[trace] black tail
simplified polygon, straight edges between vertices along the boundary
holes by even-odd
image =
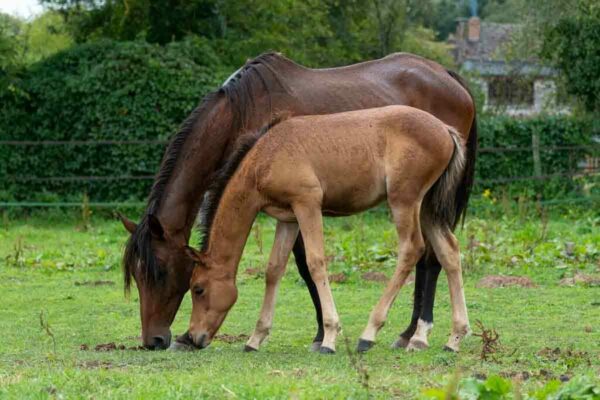
[[[477,118],[475,110],[473,120],[466,145],[466,155],[463,174],[456,191],[455,198],[455,203],[456,211],[454,220],[452,224],[454,230],[462,217],[463,222],[466,216],[469,197],[474,183],[475,168],[478,143]],[[473,95],[462,77],[454,71],[448,70],[446,71],[464,88],[468,91],[474,104]]]

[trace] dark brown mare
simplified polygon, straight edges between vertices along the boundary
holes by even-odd
[[[167,148],[150,194],[145,212],[138,225],[122,217],[123,223],[131,235],[127,243],[123,259],[125,288],[129,289],[132,277],[136,281],[139,293],[143,344],[149,348],[167,348],[171,339],[170,326],[189,285],[193,264],[184,252],[205,193],[214,175],[232,152],[239,137],[257,130],[275,120],[293,116],[325,114],[397,104],[412,106],[429,112],[457,130],[466,149],[466,166],[455,196],[456,209],[448,214],[449,224],[454,228],[466,208],[473,179],[477,139],[474,101],[459,76],[436,63],[414,55],[398,53],[381,59],[339,68],[321,69],[305,68],[278,54],[264,54],[250,61],[233,75],[220,89],[206,96],[186,120]],[[418,326],[431,327],[435,287],[441,267],[433,253],[429,252],[417,262],[413,316],[409,326],[400,336],[395,345],[405,348],[417,329],[419,318],[426,322]],[[293,251],[300,274],[306,283],[316,310],[318,329],[313,348],[318,349],[323,338],[323,326],[319,296],[309,272],[302,240],[299,235]]]

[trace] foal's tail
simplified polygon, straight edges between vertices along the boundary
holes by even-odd
[[[465,164],[465,150],[460,142],[460,135],[454,128],[447,126],[448,131],[454,143],[454,151],[447,167],[425,196],[422,209],[430,223],[439,226],[443,226],[453,230],[452,224],[457,217],[456,193],[464,172]]]

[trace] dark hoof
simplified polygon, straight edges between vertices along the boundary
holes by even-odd
[[[365,352],[372,348],[376,342],[362,339],[359,339],[357,347],[357,351],[360,352]]]
[[[321,346],[319,352],[322,354],[335,354],[335,350],[332,349],[327,347]]]
[[[316,341],[312,343],[311,348],[311,352],[316,352],[320,351],[322,343],[321,341]]]
[[[446,344],[443,349],[444,351],[448,352],[457,353],[457,350],[455,350],[448,346]]]
[[[244,348],[244,352],[256,352],[259,350],[257,349],[256,349],[248,345],[245,345]]]
[[[392,344],[392,348],[394,349],[405,348],[408,346],[409,342],[410,339],[406,339],[405,337],[401,336]]]

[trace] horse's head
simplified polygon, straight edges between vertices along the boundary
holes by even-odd
[[[225,272],[207,257],[205,253],[198,252],[190,247],[186,247],[187,253],[190,258],[194,260],[195,265],[190,283],[190,288],[192,296],[192,313],[188,333],[188,341],[198,348],[204,348],[208,346],[223,322],[227,314],[236,302],[238,293],[235,283],[235,277]]]
[[[152,215],[147,215],[138,226],[123,216],[119,216],[124,226],[131,234],[125,250],[123,261],[125,288],[129,290],[132,276],[136,283],[139,294],[143,345],[150,349],[164,349],[169,346],[171,339],[170,327],[182,300],[189,287],[190,278],[193,267],[193,262],[187,255],[185,249],[187,244],[184,238],[175,237],[164,230],[158,218]]]

